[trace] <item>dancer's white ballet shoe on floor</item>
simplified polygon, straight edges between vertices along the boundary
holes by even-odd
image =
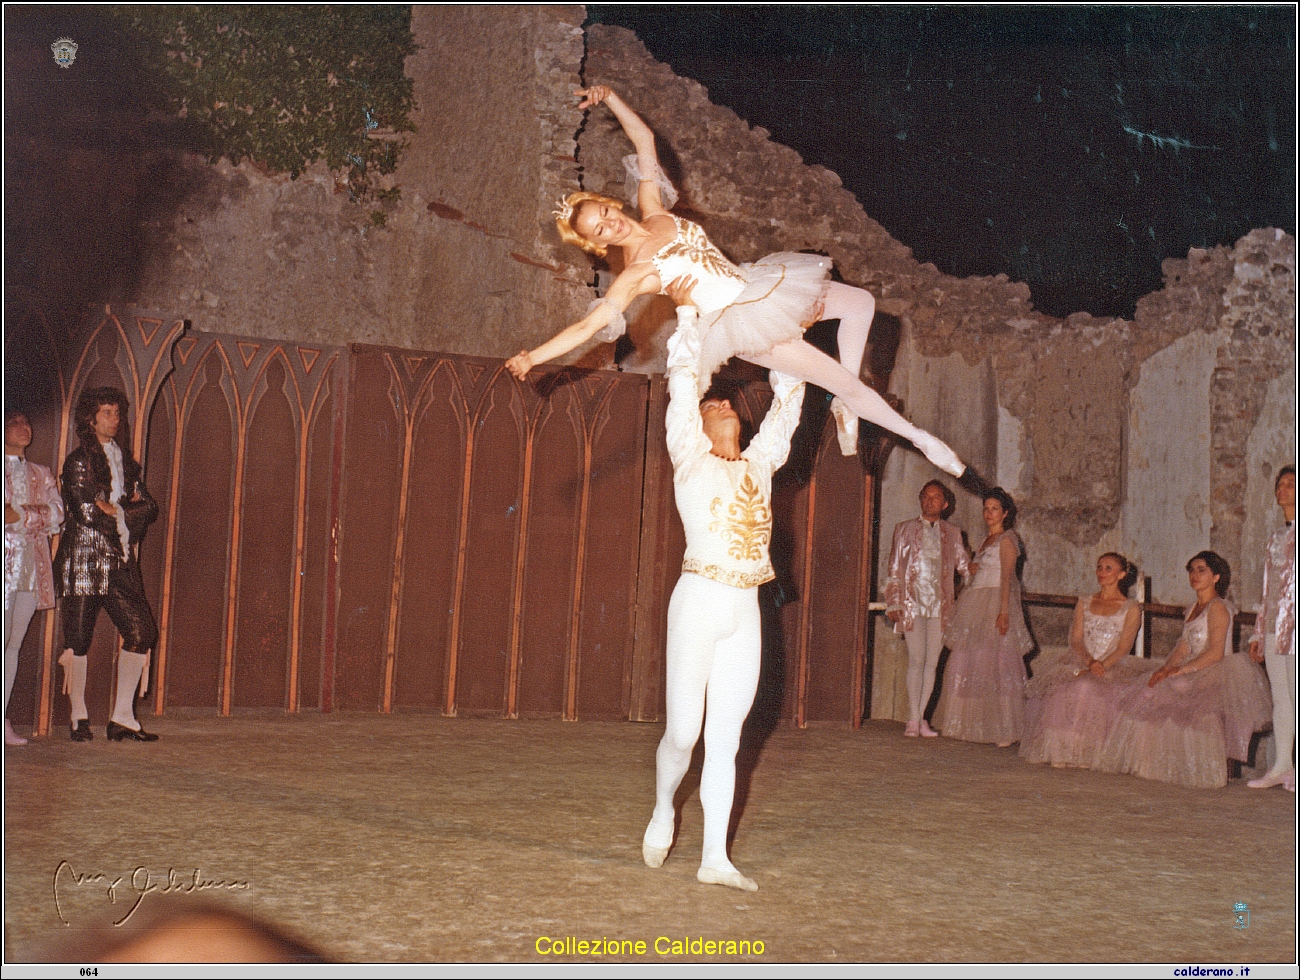
[[[4,725],[4,735],[5,745],[10,746],[22,746],[28,744],[28,740],[19,736],[15,733],[9,720],[5,718]]]
[[[643,840],[642,850],[644,863],[651,868],[658,868],[662,866],[672,846],[673,829],[673,823],[669,822],[665,825],[659,825],[652,819],[646,830]]]
[[[940,736],[938,732],[932,729],[926,721],[922,719],[919,724],[920,732],[921,737],[931,738]]]
[[[1262,777],[1248,781],[1247,786],[1252,789],[1263,789],[1285,784],[1286,780],[1289,774],[1293,779],[1294,770],[1290,770],[1286,772],[1269,773]]]
[[[830,410],[835,419],[838,440],[842,455],[847,456],[855,455],[857,451],[859,419],[857,415],[836,395],[832,400]]]
[[[1296,793],[1296,771],[1293,767],[1285,776],[1283,782],[1283,786],[1288,792]]]
[[[909,721],[906,725],[904,735],[907,737],[919,737],[920,733],[919,722]]]
[[[741,873],[731,865],[723,868],[716,868],[701,866],[697,873],[697,880],[702,883],[711,884],[716,884],[744,891],[754,892],[758,890],[758,884],[754,881]]]
[[[947,473],[955,477],[960,478],[967,468],[954,451],[939,439],[927,433],[922,431],[912,440],[917,449],[921,451],[932,464]]]

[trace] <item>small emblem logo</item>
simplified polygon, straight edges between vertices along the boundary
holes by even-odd
[[[75,60],[78,45],[72,39],[64,37],[58,39],[50,45],[56,63],[63,68],[69,68]]]
[[[1250,915],[1250,911],[1247,903],[1242,902],[1238,902],[1233,906],[1234,918],[1234,928],[1242,930],[1249,928]]]

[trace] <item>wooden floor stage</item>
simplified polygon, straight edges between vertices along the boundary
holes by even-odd
[[[553,940],[644,940],[647,952],[621,958],[650,963],[746,957],[673,955],[672,940],[761,941],[761,961],[1163,961],[1218,964],[1296,961],[1295,797],[1281,790],[1251,791],[1238,779],[1222,791],[1193,791],[1120,776],[1026,765],[1012,751],[949,741],[904,739],[901,724],[868,721],[860,731],[778,727],[765,737],[748,731],[742,769],[751,773],[732,857],[761,887],[751,895],[695,882],[701,839],[697,756],[676,848],[660,871],[643,867],[638,846],[652,804],[654,751],[662,725],[446,718],[433,715],[307,715],[273,718],[146,718],[163,738],[154,745],[108,744],[99,727],[91,744],[73,744],[62,733],[5,753],[5,959],[25,961],[86,925],[171,896],[178,903],[215,895],[348,961],[526,961],[616,959],[553,953]],[[1249,906],[1249,928],[1234,928],[1237,902]],[[121,878],[111,905],[108,885]]]

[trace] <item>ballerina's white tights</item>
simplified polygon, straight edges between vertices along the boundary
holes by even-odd
[[[665,853],[671,845],[675,820],[673,797],[687,770],[703,721],[705,752],[700,788],[704,825],[700,879],[752,890],[755,885],[738,873],[727,857],[726,838],[734,797],[735,763],[742,727],[754,699],[759,676],[761,652],[761,630],[757,588],[739,589],[690,573],[681,574],[669,603],[666,654],[667,678],[667,728],[656,753],[656,806],[645,836],[646,849]]]
[[[875,301],[870,292],[843,284],[831,282],[827,290],[823,318],[841,320],[837,336],[840,352],[840,364],[802,339],[785,342],[762,354],[745,355],[746,359],[763,367],[775,369],[821,387],[842,399],[857,416],[910,440],[940,468],[959,476],[964,468],[954,453],[939,440],[902,417],[876,392],[859,379],[860,367],[875,310]]]

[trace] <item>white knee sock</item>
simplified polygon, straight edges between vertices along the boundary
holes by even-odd
[[[87,673],[87,657],[74,655],[71,650],[66,650],[59,662],[64,666],[65,676],[65,684],[71,704],[71,720],[74,726],[80,720],[89,719],[85,701],[85,693]]]
[[[134,715],[134,701],[143,670],[147,661],[147,655],[121,650],[118,663],[116,703],[111,717],[114,722],[125,727],[138,731],[141,727]]]

